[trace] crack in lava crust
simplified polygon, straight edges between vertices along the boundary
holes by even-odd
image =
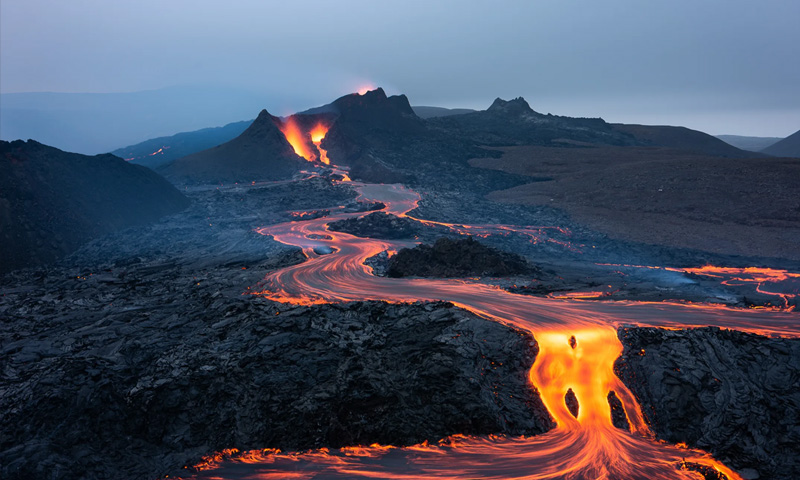
[[[689,462],[710,466],[732,479],[742,478],[704,452],[670,445],[654,440],[632,394],[613,372],[613,365],[623,348],[616,335],[616,327],[625,324],[677,327],[713,325],[766,334],[796,336],[800,333],[796,314],[730,309],[707,305],[639,304],[632,302],[594,303],[521,296],[481,283],[458,280],[381,278],[373,276],[363,261],[384,250],[398,250],[414,243],[369,239],[327,230],[327,223],[370,213],[339,213],[325,218],[274,225],[258,230],[285,244],[301,247],[310,260],[269,274],[260,285],[258,294],[277,301],[296,304],[374,300],[401,302],[445,300],[486,318],[532,332],[539,343],[539,353],[530,372],[531,388],[536,388],[558,427],[545,434],[532,437],[450,437],[435,445],[425,444],[401,448],[382,446],[361,447],[293,453],[266,450],[208,459],[194,478],[343,478],[442,479],[459,478],[574,479],[649,479],[702,478],[698,473],[680,468]],[[403,217],[416,206],[420,195],[399,185],[354,184],[360,190],[360,202],[383,201],[386,212]],[[632,432],[613,427],[607,395],[613,390],[622,401]],[[504,231],[531,235],[532,227],[458,225],[463,230],[500,228]],[[577,416],[571,414],[563,398],[570,388],[580,404]],[[316,255],[314,247],[331,246],[334,254]],[[449,224],[413,219],[426,223]]]

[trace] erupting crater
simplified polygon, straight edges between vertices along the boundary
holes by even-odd
[[[280,129],[294,150],[297,155],[311,162],[318,161],[326,165],[330,164],[326,150],[321,148],[321,143],[328,131],[330,127],[321,121],[317,122],[311,130],[304,130],[302,126],[294,115],[289,117],[280,125]]]

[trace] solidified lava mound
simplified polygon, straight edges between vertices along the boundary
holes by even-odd
[[[400,217],[382,212],[376,212],[363,217],[340,220],[329,224],[329,230],[345,232],[356,236],[385,239],[393,239],[412,238],[418,235],[422,231],[423,227],[417,222],[408,218]]]
[[[800,419],[800,339],[770,338],[753,334],[710,327],[676,331],[654,328],[621,328],[618,333],[625,350],[614,367],[618,375],[637,397],[646,420],[658,437],[673,443],[682,442],[711,452],[718,460],[733,468],[752,470],[747,478],[776,479],[800,478],[800,430],[796,427]]]
[[[501,251],[482,244],[471,237],[461,239],[440,238],[432,245],[420,245],[412,249],[403,249],[389,259],[387,275],[391,277],[415,276],[428,277],[506,276],[530,273],[538,270],[526,262],[524,258],[515,254]]]

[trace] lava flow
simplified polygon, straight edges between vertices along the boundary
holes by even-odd
[[[321,143],[327,133],[329,127],[319,122],[310,132],[311,141],[316,147],[320,153],[319,161],[329,166],[330,162],[327,156],[327,151],[321,147]]]
[[[280,127],[280,129],[296,154],[311,162],[319,160],[323,164],[331,164],[327,156],[327,151],[321,148],[321,143],[330,127],[319,121],[310,131],[304,131],[294,116],[290,116]]]
[[[208,459],[193,478],[353,478],[442,479],[469,478],[524,479],[699,479],[701,470],[709,478],[742,478],[704,452],[657,442],[645,423],[633,394],[614,373],[612,366],[623,350],[616,334],[616,327],[627,324],[674,327],[713,325],[771,334],[800,336],[800,321],[791,313],[714,308],[702,305],[642,304],[631,302],[591,303],[516,295],[490,285],[456,280],[386,278],[373,276],[363,260],[384,250],[396,250],[413,244],[371,239],[326,230],[329,222],[367,214],[339,212],[324,218],[290,222],[262,228],[259,232],[285,244],[302,247],[309,260],[269,274],[260,285],[260,294],[277,301],[298,304],[371,300],[398,302],[446,300],[485,318],[533,332],[540,348],[529,377],[557,426],[549,432],[533,437],[450,437],[434,445],[424,444],[407,447],[372,446],[290,453],[268,450]],[[417,205],[419,195],[399,185],[358,185],[361,202],[383,201],[389,214],[404,215]],[[612,391],[622,404],[631,430],[621,429],[613,425],[608,397]],[[333,254],[317,255],[313,250],[323,246],[332,248]],[[564,401],[570,390],[576,399],[577,409]]]

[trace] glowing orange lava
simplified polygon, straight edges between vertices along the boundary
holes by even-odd
[[[330,127],[319,121],[310,131],[304,131],[294,116],[290,116],[281,126],[280,129],[293,148],[296,154],[311,162],[319,160],[322,163],[329,165],[330,161],[327,155],[327,151],[321,147],[321,143]]]
[[[632,268],[658,270],[683,273],[708,277],[718,279],[721,284],[730,286],[755,285],[756,291],[763,294],[780,297],[783,301],[783,309],[790,311],[795,307],[789,305],[789,298],[800,297],[800,274],[781,269],[777,269],[757,267],[723,267],[708,265],[701,267],[685,268],[618,264],[599,264],[602,265]],[[768,307],[753,307],[763,309]]]
[[[357,88],[356,92],[360,95],[363,95],[370,91],[375,89],[375,86],[371,84],[364,84]]]
[[[289,116],[280,128],[287,140],[291,145],[297,155],[302,157],[309,161],[313,161],[317,158],[311,151],[307,142],[307,135],[304,133],[294,117],[295,116]]]
[[[318,122],[310,132],[311,142],[316,146],[320,153],[320,161],[325,164],[329,166],[330,162],[327,156],[327,151],[320,146],[322,141],[327,133],[330,127]]]
[[[379,445],[287,453],[271,450],[256,450],[240,455],[217,455],[207,459],[193,478],[332,478],[451,479],[476,478],[541,480],[548,479],[664,480],[701,478],[698,473],[684,469],[686,462],[700,464],[723,473],[731,480],[741,480],[740,476],[701,451],[655,441],[630,390],[614,375],[613,364],[623,351],[615,329],[622,324],[654,325],[668,328],[713,325],[764,333],[800,336],[799,316],[789,313],[726,308],[718,305],[621,302],[586,302],[516,295],[491,285],[462,280],[374,277],[363,260],[385,250],[397,250],[415,243],[370,239],[327,230],[328,222],[362,216],[369,212],[338,212],[327,217],[283,223],[259,229],[259,233],[272,236],[277,241],[302,248],[309,260],[268,274],[256,293],[277,301],[296,304],[374,300],[397,302],[447,300],[484,318],[532,332],[540,349],[528,376],[557,426],[547,433],[533,437],[486,436],[478,437],[453,436],[434,445],[424,444],[401,448]],[[420,195],[399,185],[356,185],[362,202],[383,201],[387,213],[403,216],[416,207]],[[512,233],[540,237],[542,229],[530,227],[453,225],[437,223],[470,233]],[[622,403],[632,431],[623,430],[612,425],[608,395],[612,390]],[[574,393],[580,408],[574,417],[564,400],[569,389]],[[335,248],[335,254],[317,255],[313,249],[323,246]],[[758,279],[774,278],[773,272],[749,272]],[[715,270],[706,267],[703,274],[714,274]]]

